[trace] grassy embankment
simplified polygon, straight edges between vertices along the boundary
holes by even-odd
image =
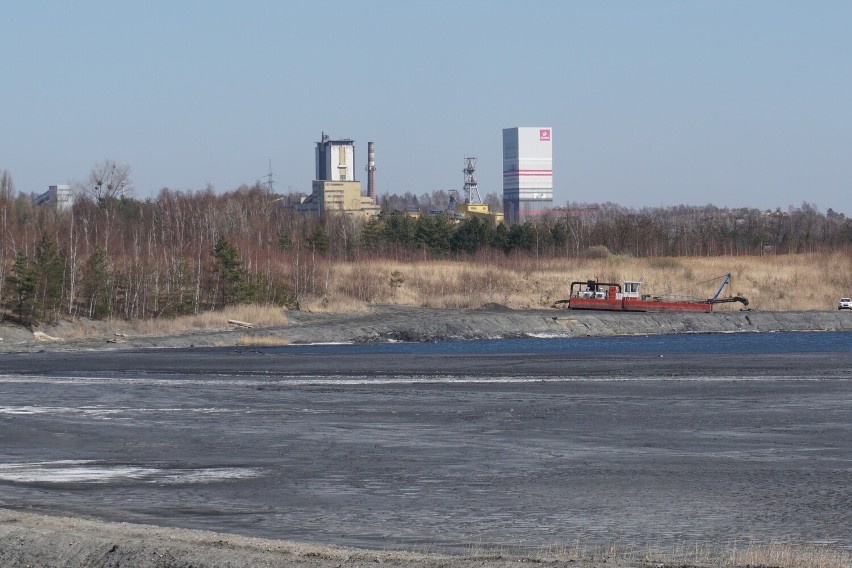
[[[302,308],[319,311],[349,311],[365,309],[365,302],[444,308],[475,308],[487,303],[499,303],[514,309],[547,308],[556,300],[566,298],[570,282],[594,278],[605,282],[643,281],[642,290],[651,293],[674,293],[708,298],[716,291],[726,273],[733,273],[732,284],[722,295],[742,295],[748,298],[752,309],[767,311],[835,310],[839,296],[852,295],[852,258],[839,253],[830,255],[803,255],[748,257],[662,258],[640,259],[619,256],[575,261],[497,258],[494,262],[480,261],[474,262],[431,261],[404,263],[383,260],[364,263],[339,263],[331,266],[325,302],[314,299],[303,303]],[[739,310],[741,304],[718,304],[718,310]]]
[[[136,320],[130,321],[111,319],[101,322],[89,322],[84,325],[62,326],[53,334],[63,339],[72,339],[90,336],[111,335],[162,336],[190,331],[217,330],[233,327],[230,321],[246,322],[258,327],[271,326],[284,324],[287,320],[284,310],[279,307],[251,304],[252,305],[229,306],[221,310],[204,312],[200,314],[152,320]],[[252,338],[252,344],[256,344],[257,338]],[[275,344],[281,344],[280,338]]]
[[[852,259],[841,252],[829,255],[814,254],[754,257],[659,258],[641,259],[618,256],[582,260],[510,258],[500,255],[471,262],[447,261],[402,262],[387,260],[328,263],[326,284],[321,293],[300,297],[300,309],[308,311],[332,313],[366,311],[371,303],[440,308],[476,308],[489,303],[501,304],[514,309],[545,309],[557,300],[567,298],[569,283],[594,278],[605,282],[643,281],[642,290],[651,293],[673,293],[708,298],[715,292],[727,272],[733,273],[732,283],[722,295],[742,295],[749,299],[751,309],[765,311],[816,311],[835,310],[838,298],[852,294]],[[170,319],[128,321],[110,320],[97,327],[79,328],[62,334],[64,338],[113,331],[138,335],[164,335],[196,330],[225,329],[229,320],[247,321],[258,327],[280,325],[287,322],[284,310],[273,306],[246,305]],[[719,304],[715,310],[740,310],[741,304]]]

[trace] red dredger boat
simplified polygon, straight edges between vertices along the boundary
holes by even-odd
[[[593,280],[572,282],[569,299],[556,301],[552,307],[562,307],[566,305],[571,309],[643,312],[711,312],[715,304],[724,303],[739,302],[748,307],[748,300],[741,296],[733,296],[721,297],[722,290],[729,284],[731,277],[730,273],[725,276],[715,295],[707,299],[669,294],[644,294],[639,291],[641,281],[626,281],[624,285],[600,282]]]

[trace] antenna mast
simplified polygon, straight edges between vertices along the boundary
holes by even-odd
[[[267,181],[267,186],[270,193],[274,192],[274,185],[275,181],[273,179],[273,173],[272,169],[271,158],[269,160],[269,168],[267,176],[266,175]]]

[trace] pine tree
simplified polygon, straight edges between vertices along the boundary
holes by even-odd
[[[238,248],[225,236],[220,236],[213,248],[214,266],[214,275],[221,284],[221,292],[219,296],[222,306],[230,304],[249,302],[255,299],[257,289],[250,280],[249,275],[243,267]]]
[[[109,263],[106,252],[102,247],[97,246],[94,250],[85,264],[82,283],[83,294],[86,304],[86,312],[91,319],[103,319],[109,315]]]
[[[54,323],[58,314],[64,286],[64,260],[58,250],[55,239],[45,233],[37,246],[35,271],[37,282],[36,310],[42,320]]]
[[[493,228],[490,224],[474,216],[463,221],[458,225],[450,243],[452,250],[459,252],[474,253],[481,248],[490,245],[493,237]]]
[[[31,265],[30,267],[29,259],[23,251],[19,251],[15,258],[10,282],[15,293],[15,299],[14,312],[18,317],[20,322],[25,325],[32,325],[34,321],[35,295],[37,288],[37,279],[35,271]]]
[[[330,248],[330,239],[327,231],[325,227],[322,223],[318,223],[308,238],[308,242],[315,251],[321,254],[325,254]]]

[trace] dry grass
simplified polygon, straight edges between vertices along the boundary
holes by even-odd
[[[266,335],[253,335],[247,334],[240,337],[237,341],[237,345],[243,346],[260,347],[272,347],[285,346],[291,343],[289,339],[281,337]]]
[[[567,296],[570,282],[595,278],[602,281],[642,280],[642,290],[651,293],[672,293],[706,298],[713,295],[727,272],[733,273],[732,284],[722,295],[742,295],[750,299],[750,308],[766,311],[834,310],[839,297],[852,295],[852,259],[842,253],[752,257],[661,258],[642,259],[622,256],[573,260],[551,259],[498,258],[490,262],[427,261],[408,263],[375,260],[368,263],[337,263],[330,266],[326,298],[303,303],[312,311],[344,312],[365,310],[369,302],[444,308],[473,308],[492,302],[518,309],[546,307]],[[716,310],[739,310],[740,304],[720,304]]]
[[[228,320],[235,320],[248,322],[256,326],[268,326],[285,324],[287,320],[282,307],[265,305],[252,304],[239,306],[228,306],[221,310],[204,312],[196,315],[179,317],[171,319],[143,320],[128,322],[110,320],[106,323],[118,327],[129,328],[132,332],[142,335],[153,335],[174,334],[194,330],[225,329],[229,327]]]
[[[795,545],[785,542],[773,542],[768,544],[750,543],[742,548],[734,547],[725,548],[709,545],[676,546],[666,550],[658,550],[648,549],[640,558],[646,562],[658,562],[670,565],[692,565],[714,567],[770,566],[780,568],[848,568],[852,563],[852,552],[827,545]]]
[[[350,296],[332,294],[328,296],[306,296],[300,300],[300,309],[308,312],[321,313],[357,313],[370,311],[367,303]]]
[[[71,326],[63,326],[55,332],[65,339],[95,336],[107,334],[126,335],[168,335],[200,330],[227,329],[229,319],[247,322],[259,327],[285,324],[287,320],[282,307],[252,304],[240,306],[229,306],[221,310],[206,312],[195,315],[166,319],[142,320],[129,321],[112,319],[101,322],[93,322],[75,321]]]
[[[768,567],[783,568],[849,568],[852,564],[852,552],[829,545],[795,545],[785,542],[763,544],[752,542],[742,547],[732,546],[725,547],[712,544],[682,544],[664,548],[647,547],[644,551],[616,543],[598,546],[589,546],[580,540],[570,544],[562,544],[533,550],[500,546],[474,545],[468,549],[467,556],[479,559],[529,559],[543,563],[591,563],[595,565],[615,560],[638,561],[644,565],[705,567],[710,568]]]

